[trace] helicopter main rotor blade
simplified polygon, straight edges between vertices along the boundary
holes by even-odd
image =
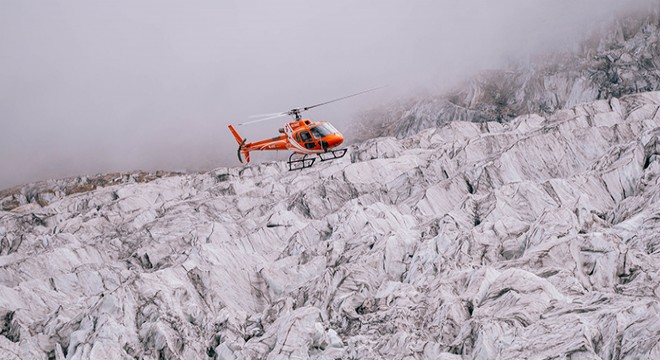
[[[253,115],[249,116],[249,118],[254,118],[271,117],[282,115],[286,115],[286,113],[280,112],[276,113],[261,114]]]
[[[339,98],[328,101],[321,103],[309,106],[300,108],[294,110],[304,111],[320,106],[334,102],[342,100],[359,95],[376,90],[380,89],[385,87],[386,86],[383,86],[379,87],[373,88],[366,90],[353,94]]]
[[[342,100],[376,90],[386,87],[385,86],[381,86],[379,87],[373,88],[366,90],[353,94],[335,99],[310,106],[304,107],[295,108],[285,112],[265,114],[253,115],[248,117],[256,120],[253,120],[237,124],[240,125],[239,126],[256,123],[289,115],[294,116],[296,120],[301,120],[300,113],[319,106]]]
[[[289,115],[286,113],[278,113],[278,114],[271,116],[263,118],[261,118],[245,122],[237,124],[241,126],[244,125],[256,123],[273,119]]]

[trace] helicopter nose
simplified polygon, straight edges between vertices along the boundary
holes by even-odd
[[[333,148],[338,146],[344,141],[343,136],[339,133],[335,133],[325,137],[324,140],[328,144],[328,148]]]

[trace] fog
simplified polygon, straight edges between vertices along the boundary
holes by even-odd
[[[223,166],[238,166],[235,141],[227,129],[227,124],[246,121],[251,114],[278,112],[331,99],[386,84],[388,88],[314,109],[305,114],[315,120],[330,121],[339,129],[350,127],[356,112],[404,96],[439,91],[480,70],[500,67],[509,61],[528,57],[539,52],[573,48],[589,30],[625,10],[659,1],[576,0],[420,1],[383,0],[357,1],[162,1],[99,1],[7,0],[0,2],[0,189],[44,179],[117,171],[142,170],[200,170]],[[237,128],[249,140],[273,136],[287,118]],[[266,159],[255,154],[253,160]]]

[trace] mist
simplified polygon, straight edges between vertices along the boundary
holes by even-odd
[[[658,0],[618,1],[614,0],[386,1],[163,1],[94,1],[12,0],[0,2],[0,189],[44,179],[133,170],[202,170],[222,166],[238,166],[235,141],[226,126],[246,121],[250,115],[277,112],[324,101],[385,84],[387,88],[315,109],[305,114],[316,121],[330,121],[339,129],[350,127],[357,111],[404,96],[441,91],[482,70],[500,67],[512,60],[526,58],[541,52],[573,49],[589,31],[623,12],[649,5],[658,6]],[[237,128],[250,141],[275,135],[286,118]],[[252,160],[266,159],[255,153]]]

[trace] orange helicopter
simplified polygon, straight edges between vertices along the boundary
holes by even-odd
[[[228,126],[239,145],[237,153],[240,162],[243,163],[243,156],[246,163],[250,163],[250,152],[268,150],[293,150],[288,160],[289,171],[300,170],[313,166],[317,155],[323,162],[342,158],[347,152],[347,148],[335,149],[343,143],[344,138],[340,132],[328,122],[315,122],[301,117],[301,113],[313,108],[359,95],[380,88],[375,88],[310,106],[295,108],[285,112],[253,116],[259,118],[255,120],[238,124],[245,125],[277,118],[288,115],[294,117],[294,121],[288,122],[278,131],[281,135],[272,138],[248,143],[246,139],[241,137],[232,125]]]

